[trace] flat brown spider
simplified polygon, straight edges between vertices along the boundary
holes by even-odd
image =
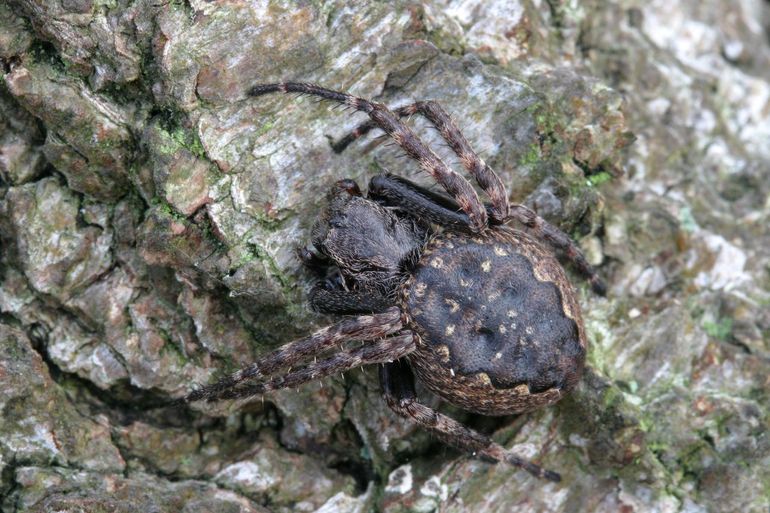
[[[429,429],[446,442],[490,460],[508,462],[542,478],[558,481],[560,476],[512,454],[491,439],[416,401],[413,372],[433,393],[462,408],[485,415],[503,415],[528,411],[556,402],[579,381],[584,366],[586,339],[580,309],[573,289],[558,261],[536,239],[540,239],[566,254],[600,295],[605,287],[571,239],[523,205],[510,205],[506,189],[498,175],[478,157],[445,111],[433,101],[419,102],[391,111],[387,106],[301,82],[257,85],[249,92],[252,97],[274,92],[310,94],[341,103],[368,114],[370,119],[334,146],[337,152],[373,128],[380,128],[442,186],[450,196],[432,192],[408,180],[388,174],[373,177],[365,197],[353,180],[339,180],[329,193],[329,204],[311,230],[315,251],[299,250],[300,259],[321,278],[310,294],[311,305],[319,312],[355,315],[284,346],[217,383],[197,389],[181,400],[185,402],[242,398],[301,384],[367,364],[380,364],[380,381],[386,402],[394,412]],[[399,118],[419,113],[435,126],[492,203],[484,205],[469,181],[451,169],[406,126]],[[503,225],[510,218],[522,223],[533,236]],[[338,349],[350,340],[367,342],[361,347]],[[315,357],[331,352],[324,360]]]

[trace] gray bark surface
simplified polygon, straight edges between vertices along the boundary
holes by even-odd
[[[309,512],[718,511],[767,512],[770,506],[770,34],[770,4],[757,0],[579,2],[562,0],[379,2],[9,0],[0,4],[0,433],[0,510],[5,511]],[[477,152],[501,175],[514,201],[525,203],[576,239],[610,286],[608,298],[597,298],[575,273],[590,342],[589,369],[577,390],[556,406],[520,417],[480,418],[441,403],[423,390],[423,400],[563,476],[562,483],[546,483],[505,465],[491,465],[452,450],[389,411],[380,395],[373,367],[239,404],[222,403],[170,411],[162,403],[253,361],[270,349],[332,321],[309,310],[304,300],[312,280],[296,259],[333,181],[353,177],[363,187],[372,175],[389,171],[429,184],[414,162],[372,136],[335,155],[329,145],[366,118],[307,97],[245,96],[253,84],[285,80],[310,81],[396,106],[424,99],[437,100],[451,113]],[[458,162],[421,120],[409,121],[450,163]]]

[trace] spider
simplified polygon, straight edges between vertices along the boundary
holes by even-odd
[[[289,343],[220,381],[190,392],[180,402],[206,401],[245,398],[286,387],[292,387],[368,364],[380,364],[379,377],[385,402],[397,414],[427,428],[444,441],[487,460],[512,464],[542,478],[558,482],[561,475],[516,456],[486,436],[420,403],[415,395],[415,375],[431,392],[464,409],[484,415],[503,415],[525,412],[554,403],[574,387],[582,375],[587,342],[577,297],[559,262],[537,239],[564,253],[602,296],[606,288],[572,240],[524,205],[510,204],[503,181],[474,151],[444,109],[432,101],[421,101],[391,111],[384,105],[307,83],[279,83],[254,86],[249,93],[253,97],[275,92],[308,94],[340,103],[367,114],[370,119],[332,147],[338,152],[374,128],[381,129],[449,194],[436,193],[399,176],[384,174],[372,177],[366,195],[350,178],[336,182],[328,194],[328,204],[311,230],[314,250],[298,249],[299,258],[319,278],[308,299],[315,311],[351,316],[308,336]],[[400,118],[413,115],[423,115],[439,132],[491,202],[484,205],[470,182],[445,164]],[[504,225],[512,218],[526,227],[530,234]],[[344,347],[345,342],[365,342],[361,347]]]

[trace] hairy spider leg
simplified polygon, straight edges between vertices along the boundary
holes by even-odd
[[[589,282],[595,293],[606,296],[606,287],[596,272],[570,237],[543,219],[530,209],[522,205],[510,205],[504,184],[496,173],[478,157],[446,111],[434,101],[423,101],[397,108],[393,111],[400,117],[406,117],[417,113],[423,115],[436,127],[467,169],[491,198],[492,204],[488,209],[489,217],[499,224],[513,218],[525,225],[535,235],[563,252],[576,268]],[[418,194],[435,201],[435,194],[405,179],[395,179],[407,183],[409,187],[401,187],[392,181],[389,193],[405,206],[425,212],[433,221],[446,226],[464,226],[468,221],[462,222],[463,215],[456,212],[447,212],[444,208],[437,207],[431,210],[429,205],[420,198],[410,193],[409,188]],[[332,145],[333,151],[340,153],[350,144],[378,126],[372,119],[363,123],[337,142]]]
[[[381,313],[372,315],[364,315],[353,318],[345,319],[340,322],[317,331],[311,335],[286,344],[252,364],[213,384],[196,389],[174,403],[181,404],[204,400],[209,402],[224,398],[228,391],[247,381],[269,377],[281,369],[293,366],[311,357],[316,356],[345,342],[356,340],[370,341],[391,335],[402,329],[401,312],[399,308],[393,307]]]
[[[297,248],[296,252],[301,262],[319,279],[309,293],[308,300],[313,310],[321,313],[345,315],[377,313],[385,310],[394,303],[379,291],[366,289],[356,290],[346,290],[339,270],[329,258],[324,255],[316,253],[305,248]]]
[[[359,290],[329,289],[322,282],[314,285],[309,294],[308,300],[312,308],[316,311],[322,313],[344,315],[382,312],[394,303],[391,300],[378,291],[365,289]]]
[[[369,192],[371,197],[388,205],[401,208],[411,215],[428,220],[440,225],[457,229],[470,226],[467,214],[458,211],[451,199],[420,186],[402,177],[390,175],[377,175],[370,181]],[[519,204],[511,205],[509,219],[515,219],[529,229],[534,236],[544,241],[556,249],[562,251],[565,256],[586,279],[597,294],[606,296],[606,287],[595,270],[587,261],[582,252],[568,235],[546,221],[529,208]]]
[[[560,475],[514,455],[489,438],[465,426],[457,421],[422,404],[417,401],[412,370],[406,361],[402,360],[387,364],[380,368],[380,381],[384,397],[389,407],[400,416],[410,420],[431,431],[444,441],[463,450],[468,451],[497,462],[504,462],[523,469],[535,476],[557,482],[561,480]]]
[[[437,102],[429,100],[417,102],[397,108],[393,112],[400,117],[407,117],[415,114],[419,114],[426,118],[439,132],[442,137],[458,157],[464,167],[491,199],[491,207],[487,211],[496,224],[502,224],[507,218],[509,213],[509,204],[508,193],[502,180],[497,173],[478,156],[451,117]],[[352,142],[378,126],[371,120],[359,126],[332,146],[333,150],[339,154]]]
[[[414,335],[410,332],[405,332],[398,335],[381,340],[375,343],[338,352],[326,359],[311,363],[301,369],[290,372],[283,376],[278,376],[263,382],[254,383],[234,388],[229,388],[221,393],[219,399],[237,399],[250,397],[279,389],[296,387],[307,382],[323,378],[365,365],[391,362],[410,354],[415,348]]]
[[[420,186],[402,177],[390,174],[374,176],[369,182],[368,197],[387,206],[400,208],[405,214],[421,220],[460,230],[469,230],[470,224],[469,218],[464,212],[460,211],[456,203],[448,197]]]
[[[378,128],[378,125],[371,119],[362,123],[350,132],[336,142],[332,143],[332,148],[335,153],[341,153],[352,143],[358,139],[368,134],[372,130]],[[394,109],[393,111],[399,118],[408,117],[411,105],[404,106]]]
[[[296,252],[302,263],[316,276],[317,280],[308,294],[308,301],[312,309],[320,313],[345,315],[368,314],[382,312],[393,305],[393,301],[377,290],[362,289],[358,290],[347,290],[344,285],[344,281],[337,266],[330,259],[304,248],[297,248]]]
[[[336,267],[331,259],[325,255],[308,249],[305,247],[296,247],[295,250],[297,256],[301,263],[320,280],[328,279],[329,271],[335,267]]]
[[[424,218],[440,225],[455,228],[461,228],[469,226],[469,219],[463,212],[459,212],[451,199],[420,186],[404,178],[391,175],[377,175],[370,181],[369,192],[370,196],[390,206],[396,206],[417,217]],[[514,219],[527,227],[532,235],[544,241],[556,249],[563,252],[565,256],[584,277],[588,281],[594,292],[602,296],[606,296],[606,286],[572,239],[565,233],[549,223],[526,206],[515,204],[510,206],[510,214],[508,219]]]
[[[571,238],[562,231],[549,223],[532,210],[523,205],[516,204],[511,206],[510,217],[527,227],[534,236],[545,241],[557,250],[563,251],[566,257],[587,280],[595,293],[604,297],[607,291],[606,286],[595,270],[588,262],[582,252]]]
[[[330,90],[312,84],[288,82],[284,83],[256,85],[248,92],[252,97],[274,92],[309,94],[348,105],[359,111],[365,112],[378,127],[383,130],[403,149],[406,154],[418,162],[421,168],[432,176],[458,203],[461,209],[469,216],[471,229],[479,233],[486,228],[488,218],[486,209],[469,181],[446,165],[440,157],[423,143],[415,133],[384,105],[373,102],[344,93]]]

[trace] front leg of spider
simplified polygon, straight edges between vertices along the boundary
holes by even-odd
[[[393,112],[400,118],[417,114],[423,116],[432,124],[458,157],[461,163],[476,180],[477,184],[490,196],[491,204],[488,208],[489,217],[499,225],[513,218],[528,228],[537,238],[562,251],[566,257],[589,282],[594,292],[602,296],[606,296],[606,286],[569,236],[546,221],[524,205],[510,205],[504,184],[497,174],[477,155],[449,115],[440,105],[433,101],[421,101],[397,108]],[[378,123],[371,119],[361,125],[331,146],[337,154],[343,151],[353,142],[378,127]],[[452,219],[457,217],[455,205],[452,212],[442,213],[443,222],[432,217],[431,220],[440,224],[458,224]],[[413,189],[418,189],[423,196],[429,198],[431,193],[401,178],[394,178],[405,183]],[[413,199],[410,204],[413,208],[417,206]],[[470,221],[466,218],[463,224],[468,225]]]
[[[181,401],[236,399],[294,386],[365,364],[383,363],[380,374],[384,399],[394,412],[432,431],[441,439],[485,459],[509,463],[547,480],[558,481],[559,475],[517,457],[487,437],[419,403],[414,392],[415,376],[433,393],[466,410],[485,415],[504,415],[530,411],[556,402],[574,387],[583,373],[587,342],[576,294],[556,258],[537,239],[565,252],[596,288],[600,282],[571,239],[519,205],[510,206],[503,182],[474,152],[447,113],[433,102],[419,102],[392,113],[386,106],[303,82],[257,85],[249,92],[253,97],[275,92],[308,94],[345,104],[367,114],[370,119],[349,140],[375,127],[383,130],[447,192],[443,195],[391,174],[374,177],[365,196],[353,180],[339,180],[330,190],[327,208],[321,212],[311,234],[315,252],[302,251],[298,254],[320,281],[310,294],[313,308],[328,313],[357,314],[283,347],[220,382],[192,392]],[[447,166],[399,117],[412,113],[424,115],[439,131],[492,204],[484,205],[470,182]],[[527,227],[535,237],[502,224],[511,216]]]

